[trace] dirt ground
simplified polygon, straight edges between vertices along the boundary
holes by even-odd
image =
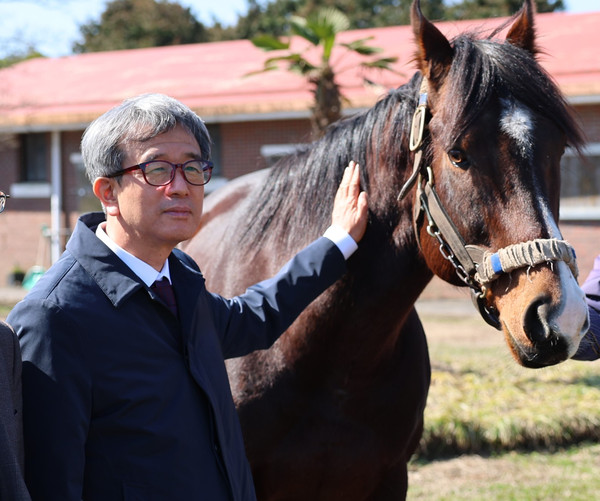
[[[550,454],[533,453],[529,454],[509,453],[500,457],[484,458],[479,456],[465,456],[444,461],[437,461],[416,468],[413,464],[409,473],[409,484],[408,501],[452,501],[456,500],[469,501],[562,501],[566,500],[583,501],[598,499],[597,469],[600,464],[600,444],[588,445],[571,450]]]
[[[477,456],[463,456],[453,459],[432,462],[421,466],[412,465],[409,471],[409,500],[424,499],[452,499],[454,494],[462,491],[466,488],[476,489],[478,485],[486,485],[508,479],[512,482],[522,482],[524,473],[520,466],[505,459],[494,459]]]

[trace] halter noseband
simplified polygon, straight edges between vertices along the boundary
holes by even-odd
[[[470,289],[473,302],[486,322],[497,329],[502,329],[497,310],[488,304],[485,296],[489,285],[501,275],[517,269],[555,261],[564,261],[570,268],[576,279],[578,274],[574,248],[565,241],[557,239],[539,239],[510,245],[493,253],[479,246],[466,244],[445,209],[436,191],[432,167],[422,165],[423,149],[427,121],[427,104],[428,86],[427,79],[423,76],[419,93],[419,103],[414,113],[409,142],[410,151],[415,151],[413,171],[398,195],[398,200],[403,199],[415,183],[417,184],[417,196],[419,203],[415,208],[415,225],[420,214],[424,213],[428,219],[427,232],[438,240],[440,253],[453,265],[458,276]],[[415,236],[419,242],[419,233],[415,229]]]

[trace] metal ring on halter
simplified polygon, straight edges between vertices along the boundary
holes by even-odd
[[[483,291],[477,292],[473,289],[471,289],[471,295],[473,303],[486,323],[500,331],[501,329],[501,324],[497,310],[493,307],[489,306],[486,299]]]

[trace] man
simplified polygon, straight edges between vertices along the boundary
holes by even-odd
[[[587,334],[583,338],[577,351],[573,358],[577,360],[592,361],[600,358],[600,256],[597,256],[594,262],[593,268],[584,282],[582,288],[586,295],[590,320],[590,328]]]
[[[23,374],[26,480],[33,499],[72,500],[239,500],[256,499],[223,359],[270,346],[299,313],[315,298],[345,272],[345,260],[365,233],[367,213],[366,194],[360,193],[358,168],[353,163],[347,168],[334,203],[331,230],[292,259],[275,278],[258,284],[231,301],[207,292],[196,264],[174,246],[196,234],[201,216],[205,183],[211,178],[210,139],[203,123],[189,108],[164,95],[144,95],[124,102],[90,124],[81,142],[85,167],[105,213],[88,214],[81,217],[61,259],[50,269],[9,316],[23,347]],[[176,295],[163,301],[152,284],[166,276]]]
[[[9,325],[0,320],[0,500],[22,501],[30,499],[23,478],[22,400],[21,391],[21,355],[17,337]],[[6,200],[9,196],[0,191],[0,214],[4,211]]]

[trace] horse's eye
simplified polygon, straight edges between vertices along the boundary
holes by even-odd
[[[469,167],[469,162],[467,156],[465,152],[459,149],[453,149],[448,152],[448,157],[452,164],[462,169],[465,169]]]

